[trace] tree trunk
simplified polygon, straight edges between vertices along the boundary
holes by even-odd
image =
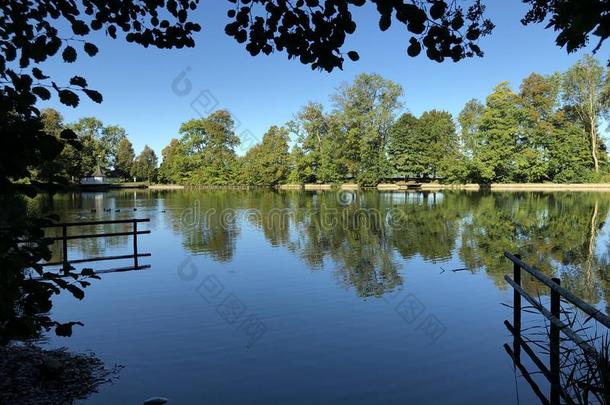
[[[594,165],[594,169],[597,174],[599,171],[599,164],[597,154],[598,143],[597,136],[597,128],[596,121],[594,116],[592,116],[591,119],[591,124],[590,122],[591,128],[590,130],[591,134],[591,147],[592,157]]]

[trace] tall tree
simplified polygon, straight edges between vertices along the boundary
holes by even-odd
[[[456,163],[459,151],[458,139],[455,126],[452,115],[449,112],[436,110],[431,110],[423,113],[418,122],[416,134],[420,141],[420,146],[424,147],[413,152],[422,163],[425,169],[421,173],[428,177],[445,177],[449,165]]]
[[[559,104],[558,99],[560,82],[557,75],[547,77],[534,73],[523,80],[520,86],[518,103],[521,111],[521,122],[517,149],[515,157],[514,180],[520,182],[540,182],[552,180],[549,175],[549,168],[550,158],[549,153],[551,145],[556,139],[554,135],[556,119],[555,118]]]
[[[343,83],[332,97],[336,113],[344,132],[344,138],[342,142],[342,148],[348,162],[347,171],[362,184],[371,185],[376,184],[382,179],[391,173],[387,156],[387,139],[389,131],[394,122],[396,113],[401,106],[399,99],[403,93],[402,87],[396,83],[385,79],[377,74],[359,74],[352,84]]]
[[[254,146],[247,152],[243,159],[240,180],[252,185],[276,185],[285,181],[289,173],[290,164],[289,159],[288,143],[289,137],[287,128],[272,126],[264,135],[261,143]]]
[[[342,134],[337,125],[337,115],[325,113],[321,104],[310,102],[300,110],[289,124],[290,131],[296,135],[296,141],[300,149],[299,164],[306,170],[300,174],[307,182],[316,182],[320,183],[335,182],[343,179],[347,171],[345,159],[340,153],[345,150],[342,141]]]
[[[181,125],[179,132],[182,136],[181,140],[187,160],[187,166],[193,175],[187,180],[198,184],[228,184],[233,181],[236,160],[235,147],[239,144],[240,140],[234,132],[234,122],[229,112],[225,110],[219,110],[204,118],[190,120]]]
[[[289,159],[290,165],[290,171],[288,177],[288,182],[295,184],[311,183],[313,178],[310,167],[308,166],[302,148],[298,145],[294,145],[291,151]]]
[[[456,164],[459,151],[458,140],[453,119],[450,113],[444,111],[432,110],[423,113],[419,119],[408,113],[404,114],[393,126],[390,132],[389,149],[394,168],[403,175],[428,177],[446,177],[449,166]]]
[[[152,149],[147,145],[145,145],[143,150],[134,161],[132,172],[133,175],[137,180],[154,181],[156,177],[157,163],[157,157],[153,149]]]
[[[458,116],[458,121],[460,128],[460,141],[465,155],[470,158],[472,157],[473,151],[478,140],[479,126],[481,117],[485,110],[485,105],[476,99],[471,99],[466,104]]]
[[[127,138],[127,134],[125,129],[117,125],[111,125],[109,126],[104,126],[101,133],[100,141],[105,150],[105,166],[117,170],[117,164],[118,148],[121,141]]]
[[[173,138],[167,146],[162,149],[162,162],[159,169],[159,176],[161,181],[172,183],[183,183],[187,175],[186,161],[186,157],[183,146],[177,139]]]
[[[494,181],[503,182],[513,181],[514,163],[519,136],[520,111],[518,107],[518,97],[510,88],[506,81],[495,87],[494,91],[486,98],[486,106],[478,125],[477,138],[473,146],[473,160],[474,180],[480,182],[490,182]]]
[[[610,92],[610,83],[606,70],[594,57],[587,55],[569,69],[563,76],[563,99],[568,108],[575,114],[585,129],[589,137],[591,156],[595,172],[599,172],[599,151],[604,141],[600,138],[598,127],[600,119],[607,114],[610,101],[606,95]]]
[[[64,183],[69,180],[70,167],[73,165],[79,165],[79,157],[77,153],[71,154],[70,152],[75,150],[73,146],[64,142],[61,135],[65,128],[63,116],[56,110],[49,108],[41,110],[41,120],[43,124],[43,129],[46,134],[53,137],[57,142],[57,147],[61,154],[52,160],[43,161],[36,165],[31,166],[32,176],[35,180],[45,183],[53,182]],[[67,156],[72,160],[66,160]]]
[[[125,179],[130,177],[134,165],[135,155],[133,147],[130,141],[124,136],[119,142],[117,146],[116,153],[114,168],[117,175]]]
[[[405,113],[395,123],[390,130],[390,134],[388,143],[388,147],[392,168],[396,173],[406,177],[410,177],[422,172],[425,168],[412,152],[414,148],[414,144],[417,136],[416,133],[418,129],[418,118],[410,113]]]
[[[106,161],[107,150],[100,141],[104,127],[102,122],[98,119],[94,117],[85,117],[70,125],[70,128],[77,134],[78,138],[82,145],[82,149],[80,152],[80,172],[78,176],[94,173],[98,165],[102,171],[108,171],[108,167]]]

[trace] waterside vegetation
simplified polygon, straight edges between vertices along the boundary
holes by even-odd
[[[178,133],[163,150],[159,168],[155,152],[148,146],[136,157],[125,130],[117,125],[106,125],[92,116],[66,125],[58,111],[47,109],[42,114],[45,129],[58,137],[65,128],[73,129],[83,147],[79,153],[69,144],[55,161],[40,169],[36,176],[42,180],[57,176],[64,180],[74,180],[99,168],[115,177],[181,185],[222,186],[232,185],[271,186],[294,184],[357,184],[361,186],[376,186],[380,183],[411,179],[446,184],[535,183],[604,183],[610,174],[607,149],[602,135],[610,105],[610,83],[607,69],[595,58],[588,55],[564,72],[546,76],[534,73],[524,79],[516,91],[506,82],[499,83],[483,102],[475,99],[468,101],[456,118],[446,111],[434,109],[417,116],[405,109],[402,86],[375,74],[359,74],[352,83],[344,83],[330,97],[332,107],[328,110],[319,102],[309,102],[296,113],[290,122],[270,127],[260,141],[240,156],[236,151],[241,141],[235,132],[235,123],[229,111],[218,110],[205,117],[191,119],[180,126]]]

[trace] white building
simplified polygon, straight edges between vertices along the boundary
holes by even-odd
[[[106,178],[105,176],[98,165],[95,172],[92,174],[81,178],[80,183],[83,184],[106,184]]]

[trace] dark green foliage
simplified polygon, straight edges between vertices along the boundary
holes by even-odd
[[[285,182],[288,176],[290,168],[290,159],[288,147],[289,135],[287,129],[274,126],[272,126],[263,137],[262,142],[251,148],[241,160],[241,173],[237,180],[249,185],[276,185]]]
[[[127,139],[127,134],[124,128],[117,125],[110,125],[103,128],[99,140],[106,153],[105,154],[105,163],[106,167],[111,167],[116,170],[118,155],[118,148],[121,141]]]
[[[524,183],[547,182],[586,182],[603,181],[608,172],[604,141],[598,136],[600,119],[607,114],[608,105],[604,98],[607,73],[597,62],[587,56],[564,74],[556,74],[546,77],[534,73],[522,81],[519,94],[514,93],[507,83],[501,83],[487,99],[485,105],[470,100],[460,115],[462,152],[466,166],[463,182],[517,182]],[[587,108],[584,99],[594,99],[593,107]]]
[[[143,150],[133,162],[131,170],[131,175],[137,179],[135,180],[152,182],[156,180],[158,159],[154,151],[147,145],[145,145]]]
[[[401,86],[376,74],[359,74],[352,84],[344,83],[332,97],[335,105],[335,111],[340,137],[337,143],[337,147],[341,152],[346,169],[348,175],[356,179],[360,184],[369,185],[375,185],[392,173],[387,157],[387,149],[389,133],[398,111],[402,104],[399,100],[403,93]]]
[[[608,23],[606,17],[610,11],[610,4],[604,0],[574,0],[570,1],[548,0],[523,0],[524,3],[531,5],[531,9],[521,21],[525,24],[548,22],[547,28],[551,28],[557,33],[556,42],[558,46],[566,48],[569,53],[573,52],[588,45],[590,34],[598,38],[595,51],[599,49],[604,41],[610,36],[610,32],[607,27]]]
[[[315,103],[309,103],[300,110],[295,119],[288,124],[296,138],[297,143],[292,156],[294,160],[293,165],[297,172],[291,176],[295,182],[298,176],[303,182],[314,183],[327,183],[340,181],[348,170],[347,163],[342,154],[346,154],[346,146],[341,144],[344,138],[338,127],[338,114],[325,114],[321,104]]]
[[[517,95],[509,88],[508,83],[504,82],[497,86],[492,94],[487,97],[486,108],[482,115],[478,124],[478,133],[473,152],[473,178],[477,182],[489,183],[493,181],[500,182],[508,182],[513,181],[512,170],[517,150],[517,144],[519,133],[519,112]]]
[[[83,325],[77,321],[64,323],[53,320],[49,313],[52,306],[52,297],[67,289],[76,299],[82,299],[84,295],[83,289],[89,285],[87,278],[98,278],[93,272],[85,270],[81,272],[66,271],[63,278],[56,274],[45,272],[39,262],[52,258],[49,246],[51,241],[45,238],[41,227],[50,224],[58,218],[52,217],[34,218],[28,214],[25,199],[17,196],[0,195],[0,201],[4,209],[0,218],[0,260],[2,267],[0,274],[0,346],[16,339],[28,339],[38,336],[41,331],[54,329],[58,336],[71,336],[73,325]],[[33,280],[23,272],[26,267],[32,269],[33,275],[42,277],[42,281]],[[31,242],[23,245],[23,241]]]
[[[132,144],[126,137],[121,139],[118,143],[116,150],[116,156],[115,160],[114,171],[116,175],[125,179],[129,179],[132,175],[132,170],[134,166],[135,156],[134,150]]]
[[[310,64],[312,68],[330,71],[343,66],[344,56],[341,50],[348,35],[354,33],[357,26],[352,17],[355,8],[365,4],[366,0],[322,1],[299,1],[295,3],[271,0],[255,0],[241,4],[230,0],[236,6],[226,14],[232,20],[225,28],[225,32],[239,43],[245,43],[246,50],[254,56],[260,53],[269,54],[275,50],[286,52],[289,58],[298,58],[302,64]],[[456,62],[467,57],[484,55],[477,44],[480,37],[490,34],[494,26],[484,15],[485,6],[477,0],[466,8],[457,3],[438,0],[395,2],[372,0],[379,14],[379,28],[385,32],[394,20],[403,25],[411,35],[408,53],[411,57],[418,55],[423,47],[428,58],[440,62],[448,58]],[[353,61],[360,59],[357,51],[349,51],[345,54]]]
[[[241,141],[234,132],[234,122],[229,112],[225,110],[219,110],[204,118],[190,120],[181,125],[179,132],[182,136],[180,140],[180,154],[176,163],[180,168],[179,175],[174,172],[174,176],[182,177],[182,182],[190,184],[221,185],[231,184],[234,180],[236,167],[236,159],[235,148]]]
[[[185,183],[187,171],[186,158],[182,144],[178,140],[174,138],[170,142],[162,151],[162,162],[159,169],[159,181],[167,183]]]
[[[454,165],[459,157],[458,140],[453,119],[450,113],[442,111],[432,110],[423,114],[419,119],[409,113],[404,114],[393,126],[390,131],[389,150],[393,168],[396,173],[406,177],[447,178],[448,168]]]
[[[290,154],[286,153],[284,141],[271,142],[271,134],[282,133],[285,138],[285,130],[276,128],[242,158],[237,159],[233,151],[235,145],[229,122],[211,131],[210,118],[222,112],[213,113],[209,118],[188,121],[181,128],[181,141],[173,140],[164,150],[160,173],[162,180],[175,183],[218,184],[238,183],[242,184],[273,185],[284,182],[297,183],[332,183],[355,182],[369,187],[393,177],[432,179],[448,183],[539,182],[584,182],[603,181],[608,172],[607,155],[603,141],[598,137],[597,148],[602,170],[596,174],[591,151],[591,125],[598,125],[607,110],[605,82],[599,78],[608,75],[596,73],[598,105],[593,113],[586,113],[578,103],[586,93],[579,84],[582,78],[571,70],[566,73],[547,76],[533,74],[523,80],[518,93],[514,92],[507,82],[500,83],[487,98],[485,104],[473,99],[467,103],[458,117],[460,127],[459,136],[451,113],[437,110],[426,111],[418,118],[407,112],[397,119],[402,91],[400,86],[375,74],[360,74],[352,83],[342,85],[332,97],[334,109],[327,113],[319,103],[307,103],[287,125],[295,140]],[[587,56],[584,66],[595,66]],[[269,162],[280,162],[271,170]]]

